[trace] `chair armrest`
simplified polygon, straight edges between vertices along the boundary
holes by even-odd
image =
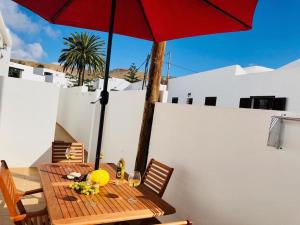
[[[43,192],[43,188],[38,188],[40,189],[36,189],[24,192],[24,195],[29,195],[38,193]]]
[[[37,188],[39,189],[36,189],[28,191],[18,193],[20,197],[27,196],[25,195],[30,195],[38,193],[43,192],[43,189],[41,188]]]

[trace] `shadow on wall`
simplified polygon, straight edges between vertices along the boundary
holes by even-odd
[[[30,165],[30,167],[36,167],[40,164],[45,163],[51,163],[52,159],[52,147],[49,147],[45,152]]]

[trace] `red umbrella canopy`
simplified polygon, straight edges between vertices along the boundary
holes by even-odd
[[[258,0],[117,0],[114,33],[158,42],[180,38],[201,35],[236,31],[243,30],[248,30],[252,28],[252,22],[254,13]],[[13,0],[26,7],[52,23],[84,28],[101,31],[109,31],[111,0]]]

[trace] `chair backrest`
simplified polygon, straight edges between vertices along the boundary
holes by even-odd
[[[3,197],[4,200],[7,206],[9,213],[11,217],[14,217],[18,215],[17,208],[23,203],[20,201],[20,197],[18,194],[13,178],[5,161],[1,159],[0,178],[0,187]],[[24,209],[24,207],[22,204],[22,209]]]
[[[170,179],[174,169],[163,164],[153,159],[151,159],[146,170],[144,175],[142,179],[142,183],[153,191],[160,197],[162,197],[165,191]]]
[[[176,222],[164,223],[160,225],[192,225],[192,222],[191,222],[187,220],[185,221],[178,221]]]
[[[73,149],[72,150],[73,157],[70,160],[70,162],[75,163],[84,163],[84,145],[81,143],[76,143],[60,141],[55,141],[53,142],[52,143],[52,163],[61,163],[68,162],[67,158],[66,160],[65,152],[67,148]]]

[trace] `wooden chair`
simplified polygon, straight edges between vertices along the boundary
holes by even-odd
[[[185,221],[178,221],[176,222],[164,223],[160,225],[192,225],[192,222],[191,222],[187,220]]]
[[[2,193],[5,202],[9,211],[10,217],[13,221],[15,225],[50,225],[47,209],[46,208],[42,210],[33,212],[27,212],[24,206],[21,201],[22,197],[33,194],[38,193],[44,191],[41,189],[39,189],[28,191],[21,193],[17,191],[12,176],[6,163],[4,160],[1,160],[0,177],[0,189]]]
[[[65,152],[67,148],[73,149],[72,150],[74,156],[71,160],[70,158],[70,162],[75,163],[84,163],[84,153],[85,155],[84,149],[84,145],[81,143],[75,143],[60,141],[56,141],[52,142],[52,163],[63,163],[68,161],[65,156]]]
[[[153,159],[151,159],[145,172],[145,173],[142,178],[142,184],[143,184],[149,188],[154,192],[160,197],[162,197],[164,193],[174,170],[174,168],[169,167]]]
[[[162,197],[165,191],[171,177],[174,170],[174,168],[169,167],[153,159],[151,159],[143,176],[142,179],[141,183],[147,187],[160,197]],[[146,219],[138,220],[138,224],[141,225],[159,224],[160,222],[158,219],[154,218],[150,218]]]

